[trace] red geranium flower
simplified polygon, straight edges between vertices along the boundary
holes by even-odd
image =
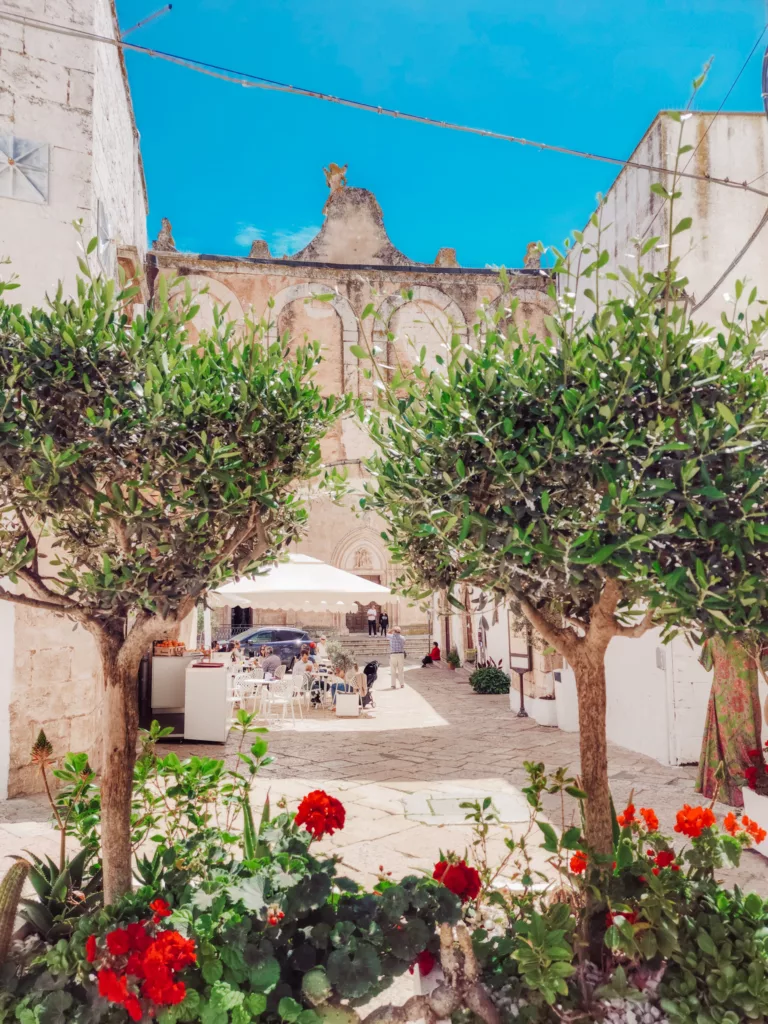
[[[296,825],[303,825],[314,838],[321,838],[326,834],[331,835],[337,830],[343,829],[345,822],[345,809],[339,800],[330,796],[323,790],[315,790],[306,795],[300,803],[295,820]]]
[[[654,810],[649,808],[641,808],[640,813],[644,820],[648,831],[653,832],[657,831],[659,827],[659,820]]]
[[[637,912],[623,912],[619,911],[615,912],[608,911],[606,916],[607,926],[610,927],[616,922],[621,923],[621,918],[631,924],[635,924],[637,922],[638,914]]]
[[[435,966],[436,961],[434,955],[428,950],[423,950],[416,958],[409,967],[409,972],[413,975],[415,967],[418,967],[421,977],[426,977],[431,973]]]
[[[141,1005],[136,995],[130,994],[123,1000],[123,1006],[132,1020],[136,1022],[140,1021],[143,1015]]]
[[[742,824],[745,830],[750,836],[756,844],[762,843],[768,834],[765,829],[761,828],[756,822],[750,819],[746,815],[742,817]]]
[[[738,819],[734,812],[730,812],[724,817],[723,826],[726,832],[733,836],[735,836],[740,829]]]
[[[698,838],[704,829],[709,827],[715,823],[715,816],[710,808],[694,807],[686,804],[677,814],[674,830],[691,838]]]
[[[758,768],[754,765],[750,765],[744,769],[744,774],[747,785],[750,789],[756,789]]]
[[[97,959],[97,941],[95,935],[91,935],[86,939],[85,948],[85,955],[87,962],[92,963]]]
[[[586,856],[582,851],[578,851],[571,857],[569,866],[572,873],[576,874],[580,874],[584,872],[589,864]]]
[[[662,850],[657,855],[655,859],[656,865],[660,868],[664,868],[669,866],[674,862],[675,858],[674,852],[666,850]]]
[[[107,968],[101,968],[97,973],[99,995],[105,998],[111,1002],[122,1003],[128,995],[126,976],[118,976],[114,970]]]
[[[113,956],[119,956],[124,955],[129,952],[130,946],[130,941],[128,931],[124,929],[116,929],[106,934],[106,944],[109,951]]]
[[[172,911],[169,904],[163,899],[159,897],[149,904],[149,909],[153,911],[154,916],[153,919],[156,924],[162,919],[171,915]]]
[[[622,814],[618,815],[618,824],[622,828],[636,822],[635,811],[635,806],[630,803]]]
[[[152,941],[151,937],[148,933],[146,927],[145,922],[132,923],[127,925],[126,930],[128,934],[131,950],[139,953],[143,952],[148,948]]]
[[[463,859],[456,862],[440,861],[434,866],[433,878],[445,885],[449,890],[459,897],[462,903],[476,898],[479,893],[481,885],[480,877],[476,869],[467,865]]]

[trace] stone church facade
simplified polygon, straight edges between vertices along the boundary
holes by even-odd
[[[321,342],[322,359],[317,382],[328,394],[346,391],[366,399],[370,387],[353,347],[378,344],[390,365],[397,359],[408,365],[423,345],[432,361],[454,332],[468,337],[481,306],[495,307],[502,294],[496,269],[459,267],[453,249],[440,249],[433,265],[414,262],[394,247],[385,230],[382,212],[374,195],[365,189],[347,186],[343,169],[332,164],[325,174],[330,189],[321,230],[305,248],[291,258],[273,258],[264,241],[255,242],[247,258],[177,252],[168,222],[147,257],[147,278],[150,289],[156,288],[159,276],[186,280],[195,292],[206,287],[192,332],[211,326],[213,305],[228,306],[228,316],[238,322],[246,315],[270,321],[269,338],[286,335],[297,345],[306,339]],[[358,503],[365,475],[363,461],[372,449],[354,416],[343,418],[323,442],[325,464],[345,467],[352,492],[342,508],[321,494],[312,493],[308,531],[297,550],[388,586],[397,576],[380,535],[384,524],[370,512],[361,516]],[[550,304],[546,292],[551,279],[528,257],[529,266],[509,272],[511,294],[519,300],[517,316],[540,332]],[[314,621],[297,621],[287,612],[284,622],[275,622],[275,613],[267,613],[270,623],[355,631],[365,629],[363,610],[358,615],[314,617]],[[408,631],[423,631],[427,613],[394,596],[386,606],[390,621]],[[362,318],[363,311],[371,303],[377,315]],[[229,623],[221,618],[213,624],[225,628]],[[255,612],[252,622],[266,621]],[[332,296],[318,301],[313,295]]]

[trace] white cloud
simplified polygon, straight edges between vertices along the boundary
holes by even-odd
[[[237,245],[248,249],[255,240],[267,240],[273,256],[280,257],[284,255],[292,255],[304,247],[320,230],[319,226],[309,225],[292,231],[279,229],[269,234],[256,226],[241,224],[234,240]]]
[[[290,255],[294,254],[308,244],[320,230],[319,226],[309,225],[294,231],[277,230],[272,234],[270,242],[270,249],[273,255],[277,256]]]
[[[245,247],[250,247],[253,241],[264,239],[265,235],[262,230],[254,226],[241,224],[239,227],[240,229],[235,237],[236,244]]]

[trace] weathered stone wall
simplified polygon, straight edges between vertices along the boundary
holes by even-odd
[[[39,771],[30,763],[30,750],[40,729],[44,730],[57,756],[70,751],[87,751],[93,767],[99,767],[101,760],[100,717],[103,692],[101,669],[93,638],[81,627],[61,617],[17,606],[14,669],[14,684],[9,713],[11,742],[8,784],[8,797],[40,791]]]

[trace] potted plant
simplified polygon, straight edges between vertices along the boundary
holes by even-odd
[[[764,752],[760,750],[750,750],[749,754],[752,760],[752,765],[745,771],[746,783],[742,790],[744,801],[744,813],[764,828],[768,818],[768,773],[764,758]],[[764,839],[760,842],[756,842],[754,848],[763,856],[768,857],[768,839]]]
[[[481,694],[505,694],[510,692],[510,676],[499,668],[493,667],[479,667],[471,674],[469,681],[474,691]]]
[[[462,664],[456,647],[452,646],[447,654],[446,661],[450,670],[454,670]]]

